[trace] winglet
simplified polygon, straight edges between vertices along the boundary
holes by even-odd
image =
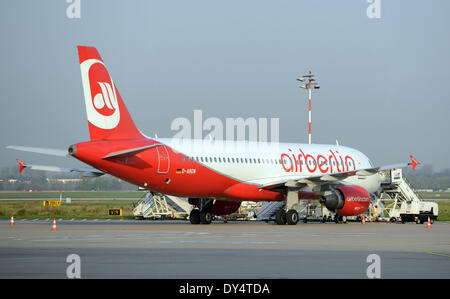
[[[421,163],[417,160],[411,155],[410,156],[412,163],[412,169],[415,170],[416,166]]]
[[[25,163],[18,159],[15,160],[19,163],[19,173],[20,173],[27,167]]]

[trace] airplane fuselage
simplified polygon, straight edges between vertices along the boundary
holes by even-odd
[[[287,177],[293,180],[326,174],[341,173],[373,167],[369,159],[362,153],[349,147],[332,145],[282,143],[264,143],[240,141],[199,140],[160,138],[146,138],[138,140],[92,141],[76,144],[76,152],[71,154],[76,158],[94,167],[138,186],[166,194],[183,197],[195,197],[246,200],[284,200],[284,195],[280,192],[258,188],[263,184]],[[342,180],[342,184],[357,185],[363,187],[370,193],[376,192],[380,186],[380,177],[376,174],[371,176],[352,176]],[[133,155],[104,158],[110,151],[120,151],[124,149],[144,147],[150,145],[155,146]],[[311,191],[306,188],[305,192]]]

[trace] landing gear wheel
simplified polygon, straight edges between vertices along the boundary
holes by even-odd
[[[291,225],[295,225],[297,224],[299,219],[297,211],[293,209],[292,209],[288,211],[287,210],[286,217],[287,224]]]
[[[191,212],[189,217],[191,224],[199,224],[200,222],[200,211],[197,209],[193,209]]]
[[[208,212],[200,212],[200,222],[203,224],[210,224],[212,220],[212,214]]]
[[[282,209],[277,211],[275,217],[276,224],[281,225],[287,224],[286,223],[287,219],[286,218],[286,214],[284,210]]]
[[[328,219],[324,216],[321,221],[323,223],[325,223],[327,220]]]

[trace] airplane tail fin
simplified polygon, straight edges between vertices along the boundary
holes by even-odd
[[[411,161],[412,168],[414,171],[415,169],[420,162],[417,160],[411,155],[410,154],[410,158],[412,162]]]
[[[19,163],[19,173],[23,173],[22,172],[27,166],[25,163],[18,159],[15,160]]]
[[[139,139],[144,137],[135,125],[125,105],[96,48],[92,47],[78,46],[78,50],[85,101],[90,137],[91,140],[105,139]]]

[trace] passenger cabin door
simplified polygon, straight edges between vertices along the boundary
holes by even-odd
[[[157,146],[156,148],[158,155],[158,166],[156,174],[166,174],[169,172],[170,164],[170,159],[168,151],[166,146],[164,145],[160,146]]]

